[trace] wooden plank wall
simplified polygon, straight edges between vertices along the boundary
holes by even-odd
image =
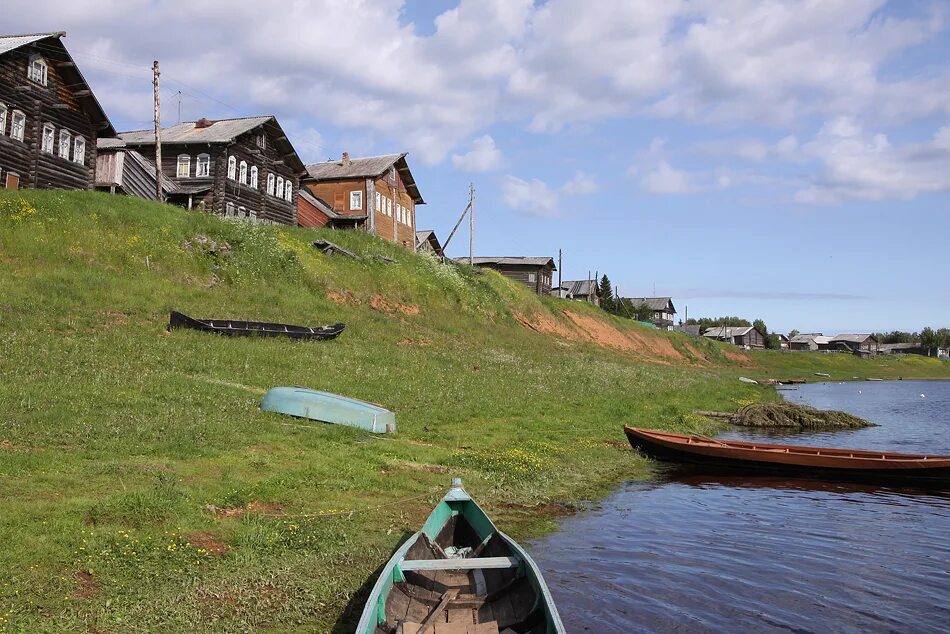
[[[73,93],[75,87],[69,85],[58,73],[55,57],[50,51],[32,44],[0,55],[0,102],[8,107],[4,130],[0,138],[0,171],[20,174],[20,187],[85,189],[92,188],[96,161],[96,130],[88,116],[80,109]],[[48,65],[48,79],[46,87],[27,79],[27,66],[33,54],[42,55]],[[21,110],[26,116],[26,127],[23,142],[15,140],[10,136],[13,109]],[[54,154],[41,152],[41,137],[44,124],[51,124],[55,127]],[[65,128],[72,136],[69,159],[58,156],[60,132]],[[81,164],[72,160],[73,144],[77,135],[85,138],[85,155]]]

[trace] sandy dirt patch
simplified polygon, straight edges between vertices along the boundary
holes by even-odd
[[[192,546],[197,549],[203,550],[212,555],[220,556],[230,550],[229,546],[206,531],[195,531],[184,536],[187,542]]]

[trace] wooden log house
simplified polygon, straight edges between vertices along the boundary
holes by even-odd
[[[513,257],[474,257],[472,266],[495,270],[503,275],[526,285],[540,295],[550,295],[552,287],[552,275],[556,268],[553,257],[527,257],[515,256]],[[469,260],[467,257],[460,257],[455,260],[463,264],[467,264]]]
[[[765,337],[759,330],[752,326],[742,327],[727,327],[719,326],[706,329],[703,336],[721,341],[725,341],[746,349],[765,349]]]
[[[296,225],[299,178],[305,171],[305,167],[274,116],[258,116],[245,118],[213,120],[203,118],[162,129],[162,174],[165,196],[168,202],[233,218]],[[139,195],[142,159],[147,163],[146,173],[151,172],[151,188],[154,192],[154,130],[119,132],[118,140],[100,142],[101,159],[95,186],[101,189]]]
[[[416,245],[416,206],[425,204],[406,160],[406,153],[351,159],[345,151],[340,160],[308,165],[301,184],[316,202],[300,197],[298,219],[301,226],[313,227],[326,226],[345,228],[362,228],[373,234],[411,249]]]
[[[96,162],[96,138],[115,136],[114,128],[61,40],[64,31],[23,35],[0,36],[0,186],[11,189],[23,187],[42,188],[87,189],[92,187]]]
[[[650,311],[649,321],[660,329],[670,331],[674,330],[674,321],[676,313],[675,307],[670,297],[636,297],[632,298],[625,298],[634,306],[646,305]]]

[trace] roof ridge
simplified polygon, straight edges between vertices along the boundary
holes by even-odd
[[[38,32],[32,33],[12,34],[8,34],[0,35],[0,39],[7,38],[32,37],[45,36],[51,36],[62,37],[66,36],[66,31],[55,31],[51,32]]]
[[[351,163],[355,161],[368,160],[393,157],[400,157],[407,156],[409,152],[401,152],[397,153],[358,157],[350,157],[349,160]],[[342,158],[337,159],[330,159],[323,161],[307,164],[307,167],[313,166],[324,165],[332,163],[342,163]]]

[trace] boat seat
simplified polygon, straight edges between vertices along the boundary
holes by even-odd
[[[508,569],[519,568],[520,560],[514,557],[481,557],[478,558],[438,559],[428,560],[403,560],[398,564],[402,571],[425,571],[458,570],[501,569]]]
[[[496,621],[481,623],[471,623],[453,622],[451,623],[439,622],[432,624],[426,629],[426,634],[499,634],[498,626]],[[402,630],[404,634],[417,634],[421,625],[416,623],[408,622],[404,622]]]

